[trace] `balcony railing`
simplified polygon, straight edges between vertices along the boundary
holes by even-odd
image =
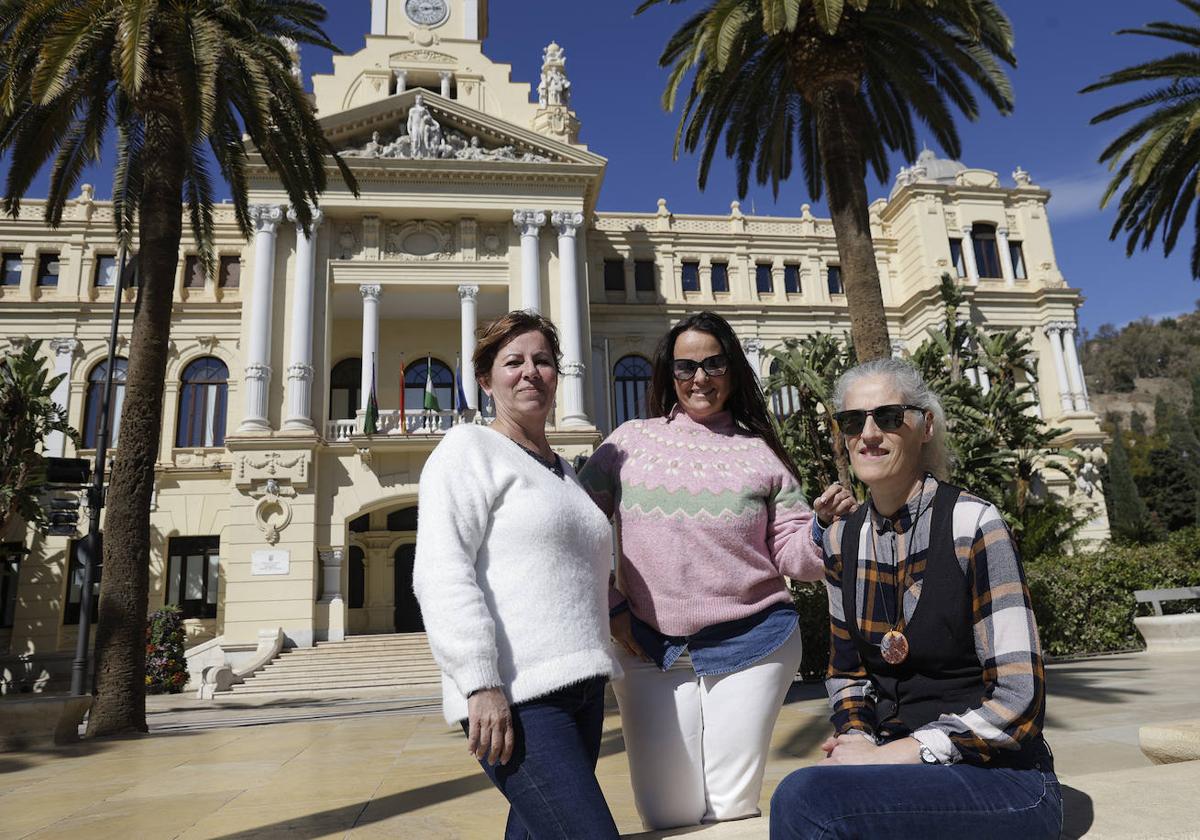
[[[379,411],[377,426],[377,435],[402,436],[436,435],[443,434],[455,425],[466,423],[490,424],[494,418],[484,416],[479,412],[470,413],[448,410],[436,412],[418,409],[405,411],[402,425],[399,410]],[[357,418],[333,420],[327,423],[326,439],[331,442],[346,442],[362,434],[362,417]]]

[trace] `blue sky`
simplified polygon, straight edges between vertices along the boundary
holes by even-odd
[[[1077,91],[1110,71],[1165,53],[1166,45],[1144,38],[1114,35],[1116,30],[1158,20],[1188,21],[1190,14],[1174,0],[1000,0],[1016,29],[1018,67],[1012,74],[1017,100],[1016,113],[1006,118],[986,109],[977,124],[961,123],[965,164],[999,171],[1004,179],[1019,164],[1031,173],[1036,183],[1054,190],[1049,212],[1059,261],[1070,284],[1081,289],[1086,301],[1079,314],[1082,325],[1092,330],[1104,323],[1121,324],[1142,316],[1158,317],[1194,309],[1200,287],[1190,279],[1187,265],[1192,239],[1185,236],[1172,257],[1164,260],[1159,249],[1125,258],[1123,242],[1108,241],[1113,214],[1097,207],[1109,173],[1095,161],[1118,127],[1088,125],[1089,119],[1110,104],[1129,97],[1127,92],[1078,95]],[[659,7],[636,19],[631,15],[638,1],[492,0],[486,53],[494,60],[512,63],[514,80],[536,81],[543,47],[553,39],[566,49],[575,108],[582,122],[582,140],[610,161],[599,209],[650,212],[662,196],[674,212],[725,212],[737,189],[732,166],[719,161],[704,193],[697,188],[695,158],[671,159],[676,117],[661,111],[660,98],[665,73],[657,67],[658,52],[673,29],[706,0]],[[325,4],[330,10],[327,32],[345,53],[360,50],[369,27],[370,0],[339,0]],[[768,189],[752,190],[742,208],[763,213],[794,215],[810,199],[799,178],[783,186],[777,201]],[[305,77],[332,69],[329,53],[306,49],[303,59]],[[111,169],[89,173],[101,197],[111,194]],[[46,194],[46,177],[33,184],[32,197]],[[871,183],[871,196],[885,196],[889,186]],[[0,175],[8,169],[0,159]]]

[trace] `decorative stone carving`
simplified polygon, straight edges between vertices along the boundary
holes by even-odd
[[[203,336],[197,336],[195,340],[198,346],[205,352],[211,354],[220,342],[219,336],[211,335],[205,335]]]
[[[565,73],[565,52],[557,43],[552,42],[544,49],[541,73],[541,80],[538,87],[539,103],[542,107],[569,107],[571,84]]]
[[[562,364],[561,374],[564,376],[574,376],[582,378],[586,370],[586,365],[581,362],[567,362]]]
[[[337,242],[337,247],[338,259],[345,260],[353,259],[359,251],[359,241],[351,225],[345,223],[340,230]]]
[[[287,482],[294,486],[304,486],[308,483],[311,465],[311,453],[305,452],[282,453],[270,451],[265,452],[241,454],[237,459],[234,472],[234,483],[241,488],[270,480]]]
[[[11,352],[18,353],[22,352],[31,342],[31,338],[26,335],[24,336],[8,336],[6,339],[10,347]]]
[[[579,212],[563,211],[554,211],[551,215],[551,223],[556,229],[560,236],[575,236],[583,224],[584,220],[583,214]]]
[[[503,161],[530,163],[543,163],[551,161],[547,157],[532,153],[518,153],[512,144],[488,149],[477,136],[469,137],[460,131],[444,129],[425,104],[423,95],[417,95],[404,123],[395,137],[385,142],[383,133],[376,131],[364,146],[342,150],[343,157],[377,159],[418,160],[444,159]]]
[[[454,64],[458,60],[451,55],[427,49],[420,50],[410,50],[395,54],[390,59],[395,62],[414,63]]]
[[[286,36],[279,36],[279,40],[287,52],[291,61],[291,75],[295,78],[297,82],[302,82],[301,54],[298,42],[291,38]]]
[[[251,206],[250,215],[256,231],[272,235],[276,233],[279,225],[283,220],[285,215],[283,207],[278,205],[260,205]]]
[[[508,241],[504,231],[494,226],[489,226],[484,229],[479,242],[478,258],[485,260],[502,259],[506,256]]]
[[[1024,187],[1028,187],[1032,185],[1031,175],[1021,167],[1019,165],[1012,173],[1012,177],[1015,183],[1016,187],[1020,188]]]
[[[385,229],[383,259],[448,260],[454,256],[455,250],[453,226],[431,221],[390,222]]]
[[[67,356],[73,358],[80,348],[81,344],[77,339],[71,338],[56,338],[49,341],[49,346],[57,356]]]
[[[365,252],[365,258],[370,259],[379,259],[379,237],[380,221],[379,217],[371,215],[363,217],[363,248]]]
[[[270,545],[277,544],[281,532],[287,528],[292,519],[292,506],[286,497],[295,497],[295,490],[289,486],[282,486],[273,478],[267,480],[262,490],[252,491],[251,496],[261,496],[254,513],[256,525],[263,534],[266,542]]]

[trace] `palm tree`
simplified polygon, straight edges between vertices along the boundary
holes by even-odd
[[[659,60],[671,70],[663,100],[666,110],[673,110],[681,87],[694,70],[676,137],[675,153],[701,151],[699,182],[704,189],[717,148],[736,160],[739,194],[744,198],[752,172],[758,184],[770,184],[775,194],[799,158],[808,190],[817,199],[826,188],[851,319],[852,341],[862,361],[891,353],[869,219],[866,173],[867,164],[881,181],[889,177],[888,151],[899,151],[910,161],[918,155],[914,116],[951,157],[962,156],[952,108],[974,121],[980,112],[972,84],[1004,114],[1013,107],[1013,93],[1000,61],[1015,65],[1010,21],[992,0],[713,0],[674,32]],[[637,13],[663,3],[676,4],[683,0],[644,0]]]
[[[138,218],[140,295],[132,330],[119,449],[107,499],[103,577],[96,642],[97,674],[89,735],[146,729],[144,691],[144,633],[148,604],[149,508],[159,441],[174,278],[179,257],[184,203],[206,270],[213,270],[212,159],[231,188],[236,219],[244,235],[251,235],[246,173],[251,154],[259,155],[279,178],[306,229],[326,183],[327,155],[332,153],[294,69],[286,38],[335,50],[320,27],[327,13],[319,3],[293,0],[0,0],[0,153],[10,157],[4,209],[13,216],[37,172],[53,158],[45,221],[53,227],[61,221],[65,202],[87,164],[97,161],[111,126],[116,126],[115,216],[118,236],[128,244]],[[349,169],[334,155],[344,180],[356,191]]]
[[[1200,122],[1200,26],[1154,21],[1143,28],[1119,30],[1118,34],[1140,35],[1160,39],[1179,46],[1178,52],[1112,73],[1080,92],[1087,93],[1124,85],[1151,82],[1158,86],[1095,116],[1091,122],[1097,124],[1142,111],[1144,116],[1117,137],[1102,153],[1099,160],[1116,170],[1101,202],[1103,208],[1120,191],[1117,216],[1109,236],[1114,241],[1125,231],[1127,256],[1140,247],[1147,251],[1160,231],[1165,255],[1171,254],[1195,202],[1200,182],[1200,136],[1195,129]],[[1200,235],[1196,236],[1191,255],[1191,271],[1194,279],[1200,279]],[[1200,1],[1178,0],[1191,13],[1200,16]],[[1200,234],[1200,213],[1193,222],[1193,229]]]

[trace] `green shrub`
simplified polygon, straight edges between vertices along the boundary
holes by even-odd
[[[146,635],[146,690],[148,694],[175,693],[182,692],[188,680],[188,675],[184,650],[185,634],[181,612],[176,606],[167,606],[152,613],[148,621]]]
[[[1192,528],[1172,533],[1167,540],[1147,545],[1112,544],[1094,552],[1083,552],[1073,555],[1043,557],[1026,564],[1026,571],[1044,652],[1052,657],[1142,648],[1143,643],[1132,621],[1139,611],[1133,594],[1135,590],[1193,586],[1200,582],[1200,529]],[[1181,605],[1184,610],[1196,608],[1193,603]]]

